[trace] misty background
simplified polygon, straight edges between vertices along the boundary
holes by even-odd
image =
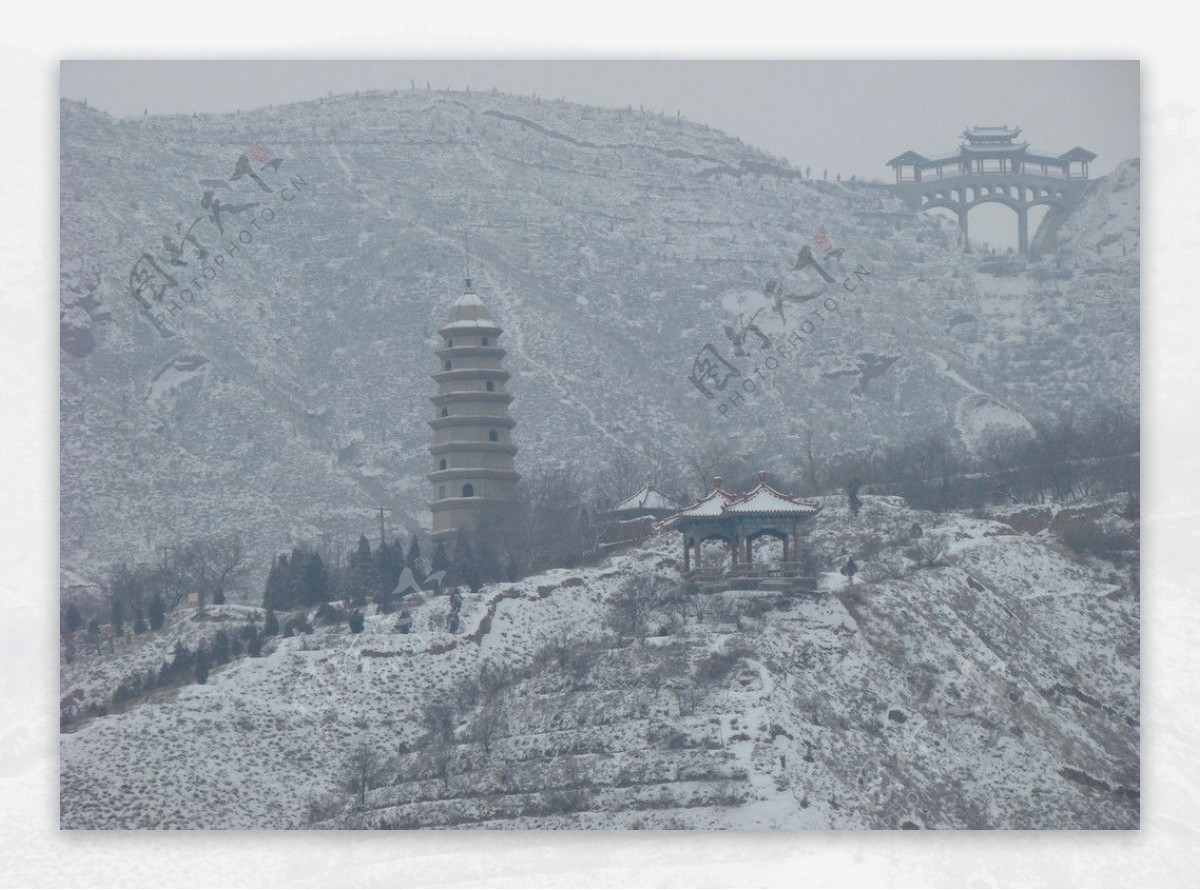
[[[1093,178],[1109,174],[1121,161],[1139,156],[1139,62],[1128,61],[413,61],[63,61],[61,68],[61,94],[118,117],[152,114],[227,113],[357,91],[408,89],[490,90],[609,107],[643,108],[706,123],[822,176],[892,181],[886,161],[910,148],[931,157],[955,154],[963,128],[975,125],[1016,125],[1035,150],[1056,156],[1079,144],[1099,155],[1090,168]],[[1001,205],[983,205],[971,213],[972,239],[1003,250],[1015,245],[1015,216]],[[1042,215],[1031,220],[1031,235]]]

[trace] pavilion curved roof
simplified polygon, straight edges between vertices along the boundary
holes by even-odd
[[[613,507],[609,508],[609,512],[613,512],[638,509],[663,510],[674,510],[678,506],[672,500],[651,485],[647,484],[635,494],[625,499]]]
[[[722,515],[743,516],[764,516],[811,515],[821,510],[819,505],[784,494],[770,487],[760,474],[760,481],[755,488],[724,506]]]
[[[676,514],[676,518],[684,519],[689,518],[712,518],[719,517],[726,505],[738,498],[736,496],[717,487],[711,492],[693,503],[682,509]]]
[[[712,518],[758,516],[762,517],[805,516],[817,513],[821,509],[818,504],[792,497],[774,489],[765,482],[765,472],[760,472],[758,484],[752,490],[740,495],[734,495],[718,487],[702,498],[681,510],[672,518],[678,520]]]

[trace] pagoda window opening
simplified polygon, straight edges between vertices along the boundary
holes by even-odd
[[[494,429],[490,430],[488,435],[489,441],[494,442],[498,442],[498,431]]]
[[[452,365],[451,361],[447,360],[444,364],[444,371],[448,371],[452,370]]]
[[[472,484],[468,483],[463,485],[462,490],[462,496],[465,498],[469,498],[474,496],[474,489]]]
[[[447,470],[447,462],[444,458],[439,461],[439,470]]]
[[[490,380],[486,380],[486,391],[491,392],[495,391],[495,386],[494,381]]]
[[[448,348],[452,348],[454,344],[454,343],[453,339],[447,339],[446,342],[446,347]]]
[[[447,408],[442,408],[440,416],[444,418],[449,416],[449,413]]]
[[[483,336],[481,341],[481,345],[487,347],[485,346],[489,346],[489,338],[485,336]]]
[[[439,485],[438,490],[438,498],[443,500],[446,496],[446,489],[445,485]]]

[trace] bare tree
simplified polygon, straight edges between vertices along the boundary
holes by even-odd
[[[196,549],[190,545],[169,545],[158,549],[157,557],[152,576],[154,586],[171,609],[177,608],[192,591],[196,590]]]
[[[431,739],[435,745],[455,745],[455,739],[457,716],[455,710],[449,703],[442,701],[435,701],[427,706],[422,717],[422,722]]]
[[[631,450],[613,450],[597,467],[592,478],[593,492],[597,505],[603,509],[609,509],[626,497],[634,493],[635,488],[650,477],[644,459]]]
[[[195,543],[194,574],[202,607],[205,597],[217,604],[224,603],[226,591],[244,574],[246,567],[244,562],[245,554],[241,540],[234,535],[199,540]]]
[[[419,761],[426,774],[436,778],[441,782],[443,793],[448,793],[450,781],[453,776],[454,759],[453,754],[453,747],[445,745],[434,745],[422,753]]]
[[[534,569],[556,566],[573,566],[580,562],[591,547],[589,521],[584,485],[576,470],[568,468],[545,468],[534,470],[523,479],[518,507],[514,514],[517,548],[525,556],[524,565]]]
[[[489,705],[485,705],[476,716],[471,725],[471,733],[474,740],[479,744],[483,751],[485,760],[490,760],[493,749],[494,742],[507,731],[507,715],[501,700]]]
[[[347,763],[345,775],[345,787],[351,793],[357,795],[360,808],[365,808],[367,792],[380,784],[385,770],[383,762],[375,748],[366,743],[361,743],[352,753]]]
[[[635,578],[628,582],[624,586],[613,598],[610,604],[609,624],[621,637],[631,637],[643,642],[649,632],[649,625],[656,599],[653,582],[646,578]]]
[[[693,716],[699,699],[699,692],[694,686],[685,684],[676,684],[672,689],[676,697],[680,716]]]
[[[805,479],[810,493],[814,495],[819,493],[819,477],[816,459],[813,451],[811,430],[806,430],[801,457]]]

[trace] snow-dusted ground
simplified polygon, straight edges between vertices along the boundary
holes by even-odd
[[[360,827],[909,827],[1110,828],[1138,826],[1138,596],[1128,569],[1070,552],[1050,533],[1024,534],[995,519],[913,512],[898,498],[867,497],[861,515],[852,518],[840,499],[824,499],[812,542],[830,568],[852,553],[862,569],[854,584],[794,598],[750,590],[658,602],[645,641],[618,639],[605,622],[613,599],[631,579],[656,578],[664,589],[677,589],[679,544],[670,532],[586,570],[560,570],[466,595],[459,634],[446,631],[447,599],[433,596],[415,610],[414,633],[397,633],[395,616],[371,615],[361,636],[340,627],[275,641],[264,658],[243,658],[213,672],[206,686],[190,685],[87,723],[61,737],[63,827]],[[254,617],[254,610],[225,608],[198,620],[182,611],[164,631],[64,666],[61,692],[94,699],[132,670],[159,663],[175,644]],[[364,742],[389,762],[361,809],[345,788],[347,761]],[[420,718],[426,706],[437,701],[454,709],[453,743],[433,744]],[[931,567],[919,568],[907,557],[918,540]],[[478,729],[485,714],[494,718],[487,737]]]

